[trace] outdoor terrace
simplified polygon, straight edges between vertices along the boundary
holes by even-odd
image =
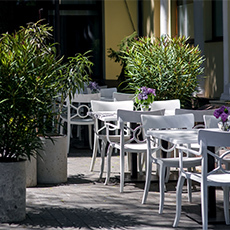
[[[119,156],[113,156],[112,163],[112,177],[114,178],[109,185],[105,186],[102,181],[98,181],[100,158],[97,158],[94,172],[89,172],[92,151],[87,148],[78,148],[77,143],[73,143],[68,159],[68,182],[57,186],[45,185],[40,185],[36,187],[27,188],[27,215],[25,221],[18,223],[5,223],[0,224],[0,230],[4,230],[15,229],[19,230],[30,229],[44,229],[48,230],[55,229],[62,229],[66,230],[79,229],[141,229],[145,230],[164,229],[174,229],[172,226],[175,215],[175,207],[176,181],[170,181],[167,185],[167,192],[165,196],[165,203],[163,215],[158,214],[159,195],[157,182],[152,183],[151,189],[146,204],[142,206],[141,201],[143,193],[144,183],[126,183],[124,193],[119,193],[119,182],[113,175],[118,175],[119,169]],[[195,186],[196,190],[193,190],[193,204],[187,203],[187,198],[186,187],[184,187],[183,202],[183,209],[181,219],[177,229],[202,229],[202,226],[195,221],[186,216],[186,209],[190,212],[197,212],[196,208],[200,202],[200,190],[199,186]],[[208,229],[230,229],[224,224],[210,224]],[[222,191],[218,190],[217,194],[218,206],[222,208]]]

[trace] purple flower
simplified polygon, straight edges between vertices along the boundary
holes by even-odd
[[[95,82],[89,82],[88,89],[89,87],[92,92],[92,93],[96,93],[99,92],[100,88],[98,84]]]
[[[230,111],[229,107],[223,106],[221,106],[221,107],[215,110],[213,114],[216,118],[222,117],[221,118],[222,122],[226,122],[228,119],[229,114],[230,116]]]
[[[227,121],[228,119],[228,113],[227,115],[224,111],[220,116],[223,122]]]
[[[154,94],[154,96],[156,96],[155,89],[149,88],[147,90],[149,95],[150,94]]]
[[[221,113],[217,110],[215,110],[213,115],[218,119]]]
[[[142,87],[137,90],[136,97],[135,101],[140,105],[142,105],[149,106],[154,100],[155,95],[156,97],[156,93],[155,89],[149,88],[145,86]]]

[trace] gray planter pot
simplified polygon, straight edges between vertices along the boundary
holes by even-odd
[[[31,157],[31,158],[30,162],[28,159],[26,162],[26,187],[33,187],[37,185],[37,158]]]
[[[26,173],[25,160],[20,162],[0,162],[0,218],[0,222],[13,222],[22,221],[26,216]]]
[[[41,138],[43,142],[43,150],[39,152],[40,156],[37,157],[37,183],[40,184],[55,184],[62,183],[67,181],[67,137],[65,136],[58,136],[53,138],[54,142],[54,143],[50,140],[49,139]]]

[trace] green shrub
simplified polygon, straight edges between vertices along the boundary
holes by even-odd
[[[54,107],[56,99],[61,99],[61,105],[67,95],[71,95],[75,93],[77,89],[81,89],[88,78],[92,64],[85,55],[78,54],[76,57],[70,57],[68,63],[62,63],[64,58],[59,58],[56,52],[55,44],[50,42],[52,38],[52,27],[37,22],[29,24],[12,34],[3,34],[0,39],[0,134],[0,161],[17,161],[21,158],[29,158],[42,146],[38,135],[49,136],[52,129],[54,118],[58,118],[59,113]]]
[[[195,47],[188,44],[186,37],[177,37],[171,38],[168,36],[163,36],[159,38],[143,37],[133,39],[131,43],[119,54],[125,69],[125,78],[123,83],[125,86],[126,90],[133,91],[143,86],[156,89],[156,95],[155,100],[180,99],[182,107],[186,104],[191,101],[192,95],[198,85],[197,76],[202,74],[204,70],[201,65],[204,61],[204,57],[202,56],[198,46]]]

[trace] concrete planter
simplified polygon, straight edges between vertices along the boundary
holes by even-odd
[[[30,162],[28,159],[26,162],[26,187],[33,187],[37,185],[37,158],[31,157],[31,158]]]
[[[49,139],[41,138],[43,142],[44,146],[42,151],[39,151],[41,158],[39,155],[37,158],[37,183],[40,184],[57,184],[62,183],[67,181],[67,137],[65,136],[58,136],[53,138],[54,142],[54,143]]]
[[[21,161],[19,162],[0,162],[0,218],[0,222],[16,222],[24,220],[26,216],[26,172],[25,161]]]

